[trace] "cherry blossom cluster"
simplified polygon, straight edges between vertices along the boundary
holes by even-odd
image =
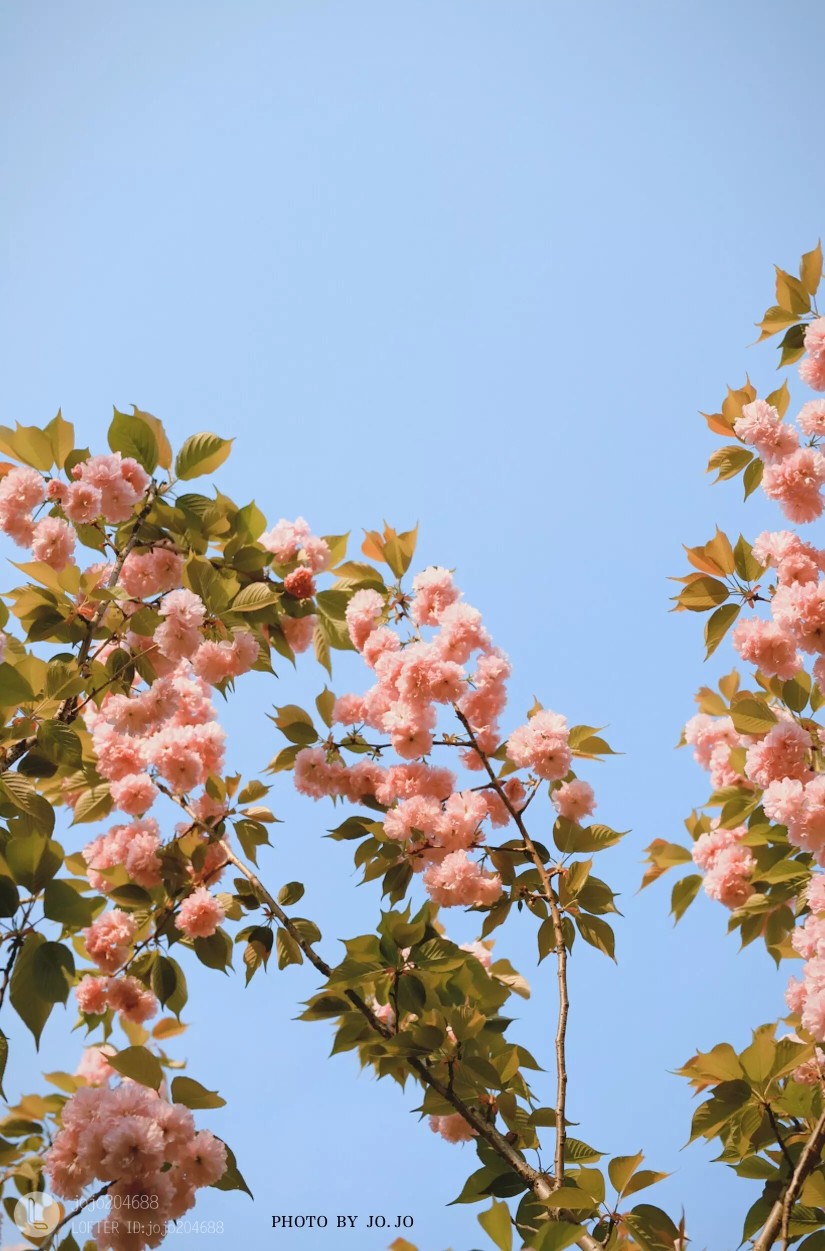
[[[498,723],[507,703],[506,683],[511,671],[507,657],[492,642],[477,609],[464,602],[449,570],[434,566],[414,577],[412,598],[395,617],[411,624],[408,638],[389,624],[389,598],[370,588],[357,591],[345,612],[350,637],[376,681],[364,694],[343,694],[335,703],[332,720],[360,736],[367,726],[390,740],[374,746],[374,757],[347,765],[335,743],[300,750],[293,771],[297,790],[316,799],[326,796],[341,797],[355,803],[368,797],[387,807],[383,834],[402,846],[414,871],[421,871],[428,895],[440,905],[491,906],[502,893],[499,875],[487,871],[470,854],[484,847],[486,824],[503,828],[524,804],[528,793],[523,780],[513,776],[496,787],[489,780],[470,789],[459,789],[455,772],[427,760],[435,745],[455,748],[465,770],[483,772],[503,741]],[[567,722],[561,715],[541,709],[510,735],[506,750],[512,765],[532,771],[531,787],[543,778],[559,784],[552,795],[558,811],[574,820],[593,811],[595,798],[588,784],[572,778],[565,782],[572,760]],[[448,710],[459,719],[459,732],[436,740],[440,712]],[[403,762],[385,766],[378,761],[390,747]]]
[[[762,487],[768,498],[777,501],[788,518],[797,523],[811,522],[821,515],[825,506],[822,490],[825,479],[825,457],[816,447],[825,431],[825,400],[816,400],[805,403],[797,416],[797,428],[784,421],[776,407],[757,398],[743,407],[741,416],[734,422],[734,432],[743,442],[754,448],[764,464]],[[800,364],[800,376],[815,390],[825,390],[825,318],[819,318],[808,326],[805,336],[806,356]],[[800,434],[808,437],[808,444],[801,443]]]
[[[722,828],[715,820],[710,831],[700,836],[692,848],[693,860],[705,874],[703,882],[704,888],[709,897],[732,909],[741,906],[752,893],[751,877],[756,863],[752,853],[740,843],[748,831],[743,825],[732,829]]]
[[[23,467],[12,467],[0,482],[0,529],[21,546],[31,548],[35,559],[46,563],[60,573],[71,560],[75,546],[75,535],[71,523],[87,524],[102,520],[114,524],[128,519],[149,485],[150,478],[135,459],[115,454],[91,457],[73,468],[73,483],[65,484],[54,478],[47,482],[37,470]],[[47,502],[61,507],[64,517],[51,515],[35,521],[34,513]]]
[[[797,927],[792,936],[793,947],[804,961],[801,980],[791,977],[786,994],[786,1000],[792,1012],[799,1014],[803,1028],[818,1042],[825,1042],[825,874],[816,873],[807,886],[806,899],[810,912],[802,925]]]
[[[126,1080],[112,1089],[105,1085],[86,1086],[72,1095],[63,1108],[62,1125],[44,1159],[52,1190],[63,1199],[78,1200],[88,1186],[98,1182],[108,1184],[109,1212],[92,1230],[100,1251],[143,1251],[143,1247],[157,1247],[165,1240],[167,1222],[178,1220],[195,1205],[197,1189],[216,1183],[226,1171],[227,1157],[225,1145],[207,1130],[197,1131],[191,1112],[180,1104],[171,1104],[155,1091]]]
[[[752,548],[756,559],[776,571],[776,584],[770,602],[771,620],[752,618],[739,622],[732,633],[733,643],[742,658],[757,667],[767,677],[777,677],[784,681],[793,677],[804,667],[804,654],[815,656],[813,675],[819,681],[825,683],[825,582],[822,577],[825,567],[825,551],[812,546],[790,531],[760,533]]]

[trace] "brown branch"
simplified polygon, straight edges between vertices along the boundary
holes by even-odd
[[[47,1241],[41,1245],[43,1251],[48,1251],[53,1246],[54,1240],[60,1231],[87,1207],[106,1194],[113,1183],[108,1181],[104,1186],[82,1201],[69,1213],[63,1217],[51,1233]]]
[[[788,1227],[793,1206],[807,1178],[820,1161],[825,1143],[825,1112],[823,1112],[812,1131],[791,1177],[783,1194],[776,1202],[758,1238],[753,1245],[753,1251],[766,1251],[775,1245],[777,1238],[781,1236],[787,1239]]]
[[[454,705],[456,714],[466,731],[490,778],[492,784],[513,818],[522,837],[526,848],[538,872],[550,913],[554,936],[554,946],[557,962],[557,976],[559,995],[559,1011],[555,1040],[557,1083],[556,1108],[556,1134],[554,1168],[554,1189],[563,1184],[566,1135],[566,1103],[567,1077],[565,1044],[569,1007],[569,997],[567,981],[567,952],[558,897],[552,886],[551,876],[528,832],[522,816],[522,810],[516,809],[492,767],[487,756],[479,747],[472,727],[462,712]]]
[[[423,1062],[413,1057],[405,1057],[405,1061],[423,1084],[430,1087],[451,1104],[517,1175],[524,1180],[539,1200],[546,1200],[558,1186],[554,1179],[531,1167],[490,1122],[456,1095],[450,1083],[441,1082]],[[227,860],[243,874],[271,911],[274,917],[298,945],[311,964],[328,980],[333,970],[294,926],[291,920],[253,871],[235,854],[224,839],[221,844],[227,856]],[[393,1037],[393,1031],[376,1017],[367,1004],[355,991],[349,989],[341,992],[365,1018],[373,1029],[387,1040]],[[584,1230],[576,1245],[584,1251],[602,1251],[602,1244]],[[575,1213],[559,1210],[559,1218],[574,1222],[579,1219]]]

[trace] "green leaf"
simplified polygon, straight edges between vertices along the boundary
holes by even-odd
[[[645,1169],[639,1171],[633,1175],[625,1189],[624,1194],[625,1198],[647,1187],[667,1178],[669,1174],[665,1172],[660,1172],[653,1170]]]
[[[54,453],[50,438],[37,426],[25,427],[17,423],[14,431],[7,427],[0,426],[0,450],[18,460],[43,472],[48,471],[54,462]]]
[[[57,842],[37,834],[31,834],[14,837],[7,843],[4,853],[6,861],[17,883],[33,893],[39,892],[55,875],[63,863],[63,849]]]
[[[777,722],[777,717],[768,705],[758,696],[746,694],[735,695],[731,703],[730,713],[735,729],[742,734],[757,735],[767,733]]]
[[[710,657],[719,645],[730,627],[738,616],[741,609],[741,605],[733,603],[723,605],[714,611],[708,619],[705,626],[706,659]]]
[[[776,1043],[774,1037],[774,1026],[768,1026],[755,1030],[752,1043],[741,1053],[740,1060],[745,1073],[750,1080],[758,1085],[764,1082],[771,1074],[776,1053]]]
[[[9,917],[13,916],[19,906],[20,899],[18,888],[12,879],[4,875],[0,876],[0,917]]]
[[[611,1183],[620,1197],[631,1177],[644,1159],[643,1151],[631,1156],[615,1157],[608,1165],[608,1172]]]
[[[75,807],[72,824],[74,825],[98,820],[106,816],[111,811],[113,804],[108,784],[102,783],[84,792]]]
[[[607,848],[620,841],[624,832],[616,831],[605,825],[597,824],[587,827],[581,827],[566,818],[558,817],[554,825],[553,835],[557,848],[564,853],[577,852],[596,852]]]
[[[709,576],[700,576],[687,584],[677,598],[679,605],[691,611],[704,612],[724,602],[730,595],[729,588],[721,581]]]
[[[810,251],[802,255],[800,263],[800,278],[805,291],[812,296],[816,294],[821,277],[823,260],[821,242],[818,241],[816,247]]]
[[[210,968],[222,971],[232,964],[232,956],[233,946],[230,937],[223,929],[219,928],[211,936],[195,938],[193,944],[195,952],[201,963]]]
[[[16,669],[8,662],[1,662],[0,667],[0,707],[8,708],[31,702],[34,698],[34,693],[30,684],[20,671]]]
[[[744,494],[744,499],[746,499],[758,488],[761,483],[764,471],[764,462],[760,459],[756,458],[748,465],[743,474]]]
[[[34,968],[34,960],[36,953],[46,942],[45,937],[33,931],[24,940],[13,969],[10,982],[10,1000],[17,1013],[32,1033],[38,1050],[43,1028],[53,1008],[53,1002],[43,996],[35,979]]]
[[[584,940],[606,954],[615,961],[615,936],[610,925],[599,917],[582,914],[574,919],[579,931]]]
[[[579,1210],[592,1209],[595,1205],[592,1197],[574,1185],[564,1184],[552,1193],[544,1202],[548,1207],[557,1208],[566,1208],[574,1211]]]
[[[200,433],[187,438],[179,451],[175,464],[175,471],[178,479],[189,480],[213,472],[225,462],[229,455],[233,439],[226,440],[210,433]]]
[[[63,722],[52,720],[44,722],[38,727],[37,738],[38,748],[46,758],[59,765],[65,764],[73,768],[80,768],[82,761],[82,744],[77,732]]]
[[[751,544],[740,534],[734,549],[735,572],[746,582],[752,582],[759,578],[765,571],[765,567],[753,556]]]
[[[96,909],[96,901],[79,893],[75,886],[64,879],[53,879],[46,884],[43,899],[44,914],[46,918],[72,928],[79,928],[89,926],[93,920]]]
[[[276,935],[276,945],[278,968],[282,969],[291,964],[301,964],[303,960],[303,955],[297,942],[284,930],[279,928]]]
[[[702,878],[700,874],[686,876],[674,884],[671,897],[671,913],[674,917],[674,923],[678,922],[686,910],[696,897],[702,885]]]
[[[494,1201],[490,1209],[478,1215],[479,1223],[495,1244],[502,1251],[512,1251],[512,1223],[509,1210],[506,1203]]]
[[[305,892],[304,886],[300,882],[294,881],[288,883],[282,887],[277,896],[278,903],[284,906],[289,906],[298,902],[303,896]]]
[[[68,457],[74,449],[74,426],[63,419],[61,409],[57,414],[44,428],[44,432],[48,439],[51,446],[54,464],[59,468],[63,468]]]
[[[32,975],[36,980],[38,991],[42,998],[51,1003],[66,1003],[75,971],[74,959],[69,948],[58,942],[47,941],[37,947],[32,956]]]
[[[210,1109],[225,1106],[226,1102],[216,1091],[210,1091],[194,1079],[184,1076],[179,1076],[174,1078],[171,1084],[171,1090],[172,1102],[182,1104],[191,1109]]]
[[[531,1244],[535,1251],[563,1251],[567,1248],[572,1247],[582,1236],[585,1231],[582,1226],[573,1225],[568,1222],[548,1222],[541,1225],[538,1233]]]
[[[243,613],[259,611],[278,603],[278,597],[272,589],[265,582],[253,582],[244,587],[236,596],[231,605],[233,612],[239,612]]]
[[[154,471],[159,461],[158,444],[153,429],[137,414],[130,416],[114,408],[114,415],[108,433],[109,446],[113,452],[119,452],[125,457],[132,457],[151,475]]]
[[[711,455],[707,467],[707,472],[717,471],[715,482],[735,477],[750,463],[754,454],[739,444],[733,444],[719,449]]]
[[[255,1198],[238,1168],[235,1155],[225,1142],[227,1158],[227,1167],[221,1178],[212,1184],[213,1188],[225,1191],[236,1190],[245,1191],[251,1198]]]
[[[108,1057],[109,1064],[119,1073],[145,1086],[158,1090],[163,1080],[163,1069],[157,1056],[146,1048],[141,1046],[131,1046],[113,1056]]]
[[[804,353],[804,342],[806,326],[803,322],[788,328],[779,345],[780,351],[780,368],[794,363],[800,359]]]

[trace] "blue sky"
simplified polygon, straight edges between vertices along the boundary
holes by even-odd
[[[674,932],[663,887],[636,895],[643,847],[654,837],[679,837],[683,815],[705,796],[705,778],[686,754],[672,751],[699,684],[729,666],[729,651],[703,668],[700,620],[668,615],[669,575],[683,572],[680,543],[705,541],[715,526],[753,534],[779,517],[765,500],[742,505],[739,485],[711,488],[702,468],[716,442],[699,418],[748,372],[763,392],[775,378],[772,347],[750,348],[753,322],[773,300],[772,263],[791,268],[821,233],[824,183],[808,117],[825,29],[821,6],[698,2],[614,4],[420,0],[416,5],[264,1],[41,4],[0,4],[0,125],[3,167],[0,422],[47,422],[61,404],[84,440],[102,447],[112,405],[136,404],[161,416],[176,439],[201,428],[238,438],[220,485],[241,502],[254,497],[272,519],[304,513],[319,532],[421,522],[420,562],[449,564],[514,662],[513,715],[539,698],[577,722],[604,725],[623,755],[595,770],[602,818],[634,833],[604,860],[605,875],[623,892],[617,969],[594,951],[574,951],[570,1111],[581,1137],[616,1155],[645,1147],[650,1165],[674,1174],[650,1199],[686,1212],[696,1248],[735,1248],[752,1192],[697,1145],[682,1152],[692,1109],[686,1086],[670,1072],[698,1046],[747,1041],[749,1028],[781,1012],[783,981],[763,951],[737,952],[721,909],[701,899]],[[191,1029],[178,1046],[196,1077],[229,1099],[211,1124],[232,1143],[257,1199],[209,1192],[196,1215],[225,1222],[208,1247],[382,1248],[379,1234],[273,1234],[273,1212],[412,1214],[421,1251],[467,1251],[483,1242],[472,1208],[446,1208],[475,1157],[437,1140],[409,1114],[415,1099],[358,1073],[351,1055],[329,1059],[326,1028],[292,1021],[315,978],[294,969],[252,982],[192,971]],[[332,939],[372,928],[379,905],[373,890],[355,890],[348,846],[320,841],[333,813],[294,796],[282,777],[272,795],[281,824],[261,863],[268,882],[307,881],[306,910]],[[270,702],[306,701],[324,684],[309,664],[277,684],[250,681],[229,713],[233,762],[254,773],[278,747],[264,714]],[[521,1013],[525,1042],[546,1055],[555,1011],[549,967],[537,971],[527,924],[499,942],[537,989]],[[40,1054],[46,1070],[66,1060],[66,1031],[55,1015]],[[22,1040],[11,1061],[11,1089],[33,1089],[41,1063],[26,1059]],[[206,1236],[178,1233],[169,1244],[195,1247]],[[455,918],[456,936],[472,937],[470,919]]]

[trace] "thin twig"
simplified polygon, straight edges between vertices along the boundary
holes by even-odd
[[[97,1191],[80,1202],[72,1211],[62,1218],[49,1237],[47,1243],[41,1244],[43,1251],[48,1251],[53,1245],[54,1240],[59,1232],[87,1207],[106,1194],[114,1182],[108,1182]]]
[[[462,712],[455,706],[456,715],[464,727],[491,780],[492,784],[513,818],[539,875],[550,912],[554,936],[554,946],[557,962],[557,977],[559,993],[559,1010],[555,1040],[557,1080],[556,1111],[556,1135],[554,1165],[554,1189],[563,1184],[566,1135],[566,1101],[567,1077],[565,1045],[569,1006],[567,978],[567,950],[558,898],[553,888],[550,874],[528,832],[520,809],[516,809],[492,767],[487,756],[479,747],[472,727]]]

